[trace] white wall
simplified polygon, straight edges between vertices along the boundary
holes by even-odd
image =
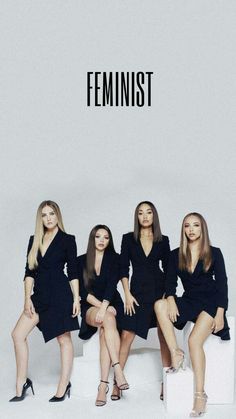
[[[0,169],[1,191],[1,266],[2,270],[1,309],[1,356],[5,370],[1,371],[1,377],[7,376],[9,385],[13,383],[15,367],[10,332],[22,308],[23,300],[23,276],[28,236],[33,233],[36,208],[43,199],[56,200],[62,209],[66,230],[76,235],[79,253],[84,252],[89,231],[97,223],[102,222],[111,226],[118,251],[122,233],[132,230],[134,209],[139,200],[148,199],[155,203],[159,211],[163,233],[170,236],[172,248],[178,246],[181,220],[187,212],[195,210],[203,214],[208,222],[212,243],[223,250],[229,278],[230,314],[234,314],[236,298],[235,273],[235,121],[232,116],[235,100],[235,1],[184,0],[116,1],[34,1],[30,0],[14,1],[1,0],[0,26],[1,76],[1,165]],[[86,108],[86,71],[153,71],[152,108]],[[30,339],[31,361],[31,375],[57,373],[59,362],[56,341],[44,345],[40,332],[34,331]],[[75,347],[78,354],[79,345],[75,334]]]

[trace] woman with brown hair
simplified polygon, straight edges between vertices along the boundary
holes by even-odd
[[[73,348],[70,331],[79,329],[77,316],[80,310],[78,281],[76,261],[77,252],[76,248],[75,237],[65,233],[60,208],[55,202],[47,200],[41,203],[37,211],[35,232],[34,236],[30,237],[27,254],[27,260],[24,279],[25,297],[24,309],[12,333],[14,343],[17,369],[16,394],[10,401],[15,403],[24,399],[28,388],[33,391],[33,382],[27,377],[28,361],[28,352],[27,337],[36,325],[42,331],[45,343],[56,337],[60,347],[61,357],[61,373],[56,394],[48,401],[57,402],[64,400],[66,395],[70,396],[70,377],[73,361]],[[65,262],[67,266],[67,276],[64,272]]]
[[[228,305],[227,286],[227,280],[223,257],[220,249],[210,245],[206,220],[198,213],[193,212],[185,216],[182,225],[180,247],[171,252],[168,268],[166,288],[166,299],[157,302],[155,308],[160,325],[171,353],[172,365],[166,372],[174,373],[184,366],[184,354],[177,344],[173,326],[181,330],[189,320],[195,322],[195,324],[189,338],[189,350],[195,378],[195,393],[193,410],[189,413],[191,417],[199,417],[205,413],[207,398],[204,388],[205,374],[205,358],[203,345],[208,336],[213,333],[219,336],[224,340],[230,339],[228,326],[225,314]],[[181,279],[184,289],[182,297],[176,297],[177,277]]]
[[[120,363],[123,369],[127,360],[132,343],[136,334],[146,340],[150,328],[157,327],[157,321],[154,309],[154,303],[163,297],[165,292],[165,274],[167,267],[170,250],[168,237],[162,235],[157,211],[154,205],[148,201],[142,201],[136,206],[134,217],[134,231],[128,234],[124,234],[122,239],[120,260],[121,268],[120,278],[121,276],[125,297],[125,315],[121,339],[120,358]],[[160,329],[158,327],[158,334],[160,342],[162,361],[164,366],[170,366],[170,354]],[[114,380],[112,400],[119,400],[120,393]],[[132,265],[132,274],[129,285],[129,269],[131,263]],[[163,400],[163,388],[159,397]],[[162,270],[159,265],[161,261]]]
[[[89,339],[99,328],[100,338],[100,361],[101,379],[98,388],[98,395],[95,403],[97,407],[106,405],[106,395],[108,391],[108,378],[111,362],[114,369],[114,374],[116,379],[117,385],[120,390],[127,390],[129,386],[124,376],[122,367],[119,362],[120,336],[118,332],[121,328],[124,310],[123,302],[117,289],[117,284],[119,280],[119,255],[115,252],[112,235],[110,229],[105,225],[98,224],[92,229],[89,236],[87,251],[85,255],[78,257],[78,267],[81,295],[81,310],[82,322],[79,336],[83,339]]]

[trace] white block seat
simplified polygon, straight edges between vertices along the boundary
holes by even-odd
[[[205,390],[208,396],[208,404],[225,404],[234,402],[234,381],[235,359],[235,320],[233,316],[228,316],[227,318],[230,329],[230,335],[231,339],[228,341],[222,341],[219,336],[210,335],[207,339],[204,345],[204,349],[206,357]],[[193,322],[188,322],[184,329],[184,349],[186,354],[186,358],[189,365],[191,368],[191,365],[188,347],[188,338],[194,326]]]
[[[193,398],[193,374],[192,370],[188,367],[184,370],[180,369],[177,373],[170,374],[166,373],[166,368],[163,369],[164,398],[164,405],[168,413],[181,414],[188,414],[190,411]]]

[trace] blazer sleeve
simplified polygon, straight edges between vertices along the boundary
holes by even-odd
[[[26,263],[25,270],[24,281],[26,277],[36,278],[35,277],[36,273],[36,269],[33,269],[33,270],[29,268],[28,261],[28,256],[32,246],[34,237],[32,236],[30,236],[30,237],[27,250]]]
[[[123,235],[122,240],[121,246],[120,263],[120,278],[126,277],[129,278],[130,257],[128,239],[127,235]]]
[[[165,237],[163,241],[163,251],[161,260],[162,268],[166,276],[167,273],[168,265],[168,264],[170,253],[169,237]]]
[[[77,257],[77,268],[79,280],[79,284],[80,296],[83,301],[87,301],[88,292],[86,288],[85,289],[83,274],[84,267],[80,256],[78,259]]]
[[[166,277],[166,291],[165,295],[166,297],[170,296],[174,296],[176,295],[176,291],[178,280],[178,278],[176,266],[175,256],[173,252],[170,253]]]
[[[117,282],[118,284],[120,278],[119,273],[120,269],[119,264],[119,255],[115,255],[115,256],[112,262],[112,266],[111,266],[109,271],[109,275],[106,288],[105,287],[104,298],[103,296],[104,299],[109,301],[110,302],[113,300],[115,293],[117,289]]]
[[[222,253],[220,249],[216,249],[214,264],[214,275],[216,283],[217,291],[217,303],[218,307],[223,307],[226,311],[228,307],[228,292],[227,277],[225,267],[224,259]]]
[[[67,272],[68,280],[70,281],[74,279],[78,279],[77,266],[76,260],[77,256],[77,248],[75,238],[75,236],[69,235],[67,237],[67,244],[66,253],[67,259],[66,257],[67,267]]]

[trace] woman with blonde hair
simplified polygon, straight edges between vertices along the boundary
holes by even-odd
[[[193,212],[185,216],[182,225],[180,247],[171,252],[167,273],[166,298],[155,303],[155,310],[161,327],[171,354],[172,366],[165,372],[170,373],[176,373],[180,368],[184,368],[184,352],[178,347],[174,331],[174,326],[178,329],[182,329],[188,321],[193,321],[195,324],[189,338],[189,350],[195,378],[195,392],[193,409],[190,414],[191,417],[200,417],[205,413],[207,400],[207,396],[204,389],[205,375],[205,357],[203,345],[208,336],[212,333],[218,336],[223,340],[230,340],[229,329],[225,314],[228,304],[227,279],[223,257],[220,249],[210,245],[206,221],[199,213]],[[177,277],[182,281],[184,292],[181,297],[176,297]]]
[[[55,202],[48,200],[41,203],[37,211],[35,232],[34,236],[30,237],[27,254],[24,282],[25,296],[24,309],[12,333],[14,344],[17,370],[16,389],[16,396],[9,401],[16,402],[24,400],[28,387],[34,393],[32,381],[27,377],[28,361],[28,352],[27,337],[36,325],[43,334],[45,343],[56,337],[60,347],[61,357],[61,373],[56,394],[48,401],[57,402],[64,400],[66,395],[70,396],[70,376],[73,360],[73,348],[70,331],[79,329],[77,316],[80,310],[78,282],[76,260],[77,253],[75,237],[65,233],[60,208]],[[67,276],[64,272],[65,263],[67,267]]]

